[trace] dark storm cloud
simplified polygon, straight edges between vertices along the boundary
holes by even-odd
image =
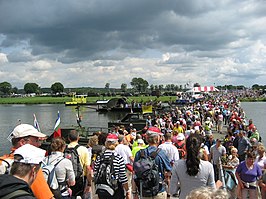
[[[215,29],[211,31],[206,27],[199,31],[197,24],[193,24],[193,17],[205,14],[209,12],[216,6],[210,1],[185,1],[171,2],[159,1],[155,3],[152,1],[124,1],[120,0],[110,1],[27,1],[1,1],[0,18],[9,20],[1,22],[1,27],[0,32],[7,35],[7,42],[2,45],[10,45],[10,40],[14,41],[18,38],[29,39],[32,47],[32,54],[37,55],[46,54],[49,58],[49,54],[57,53],[61,54],[59,61],[69,63],[80,60],[104,58],[107,54],[104,52],[116,49],[123,51],[132,51],[133,55],[135,49],[155,48],[178,44],[183,45],[185,49],[190,51],[195,49],[206,50],[214,49],[232,40],[232,34],[227,35],[226,30],[219,34],[215,34]],[[214,38],[211,34],[221,39]],[[198,34],[194,34],[198,29]]]
[[[266,6],[265,1],[257,0],[230,1],[226,0],[215,1],[211,0],[187,0],[171,1],[137,0],[133,1],[121,0],[30,0],[0,0],[0,67],[5,69],[0,78],[14,74],[19,71],[27,81],[35,77],[38,72],[42,74],[38,78],[39,84],[51,84],[55,81],[65,81],[70,87],[95,83],[95,86],[103,86],[105,80],[119,87],[122,82],[129,83],[133,76],[142,76],[151,82],[160,84],[175,79],[184,82],[188,79],[210,83],[227,81],[225,83],[243,81],[252,82],[250,76],[263,82],[265,75],[264,69],[266,57],[266,42],[265,27]],[[20,77],[14,75],[11,80],[18,83]],[[249,75],[249,71],[259,67],[259,70]],[[126,77],[121,81],[120,76]]]

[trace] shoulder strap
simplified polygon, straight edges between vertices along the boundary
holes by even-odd
[[[159,152],[160,152],[161,148],[157,148],[156,151],[152,152],[150,156],[152,159],[155,159]]]
[[[111,172],[113,172],[113,170],[114,166],[113,161],[115,157],[113,153],[112,153],[110,162],[111,166]]]
[[[6,163],[9,169],[10,165],[10,164],[7,160],[0,158],[0,161],[2,161]]]
[[[54,164],[54,168],[55,167],[64,159],[66,158],[62,157]]]
[[[145,158],[145,149],[140,149],[140,156],[141,158]]]
[[[30,196],[32,195],[28,192],[24,190],[18,190],[14,191],[8,194],[1,198],[2,199],[14,199],[18,197],[25,196]]]
[[[79,144],[75,146],[74,149],[77,150],[80,145]]]

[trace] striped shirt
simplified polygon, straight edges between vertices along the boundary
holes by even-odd
[[[128,180],[126,174],[126,168],[125,166],[123,157],[115,152],[114,150],[109,150],[107,149],[104,153],[104,158],[109,158],[113,153],[114,155],[113,165],[115,176],[115,177],[120,183],[124,184],[128,182]],[[100,162],[101,156],[98,156],[95,162],[94,168],[94,172],[97,173],[100,166]]]

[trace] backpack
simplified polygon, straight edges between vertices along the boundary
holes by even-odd
[[[179,145],[177,142],[175,145],[177,148],[179,153],[179,157],[180,159],[185,158],[186,154],[185,145],[184,141],[183,143]]]
[[[110,157],[106,157],[103,153],[100,157],[100,165],[98,170],[95,175],[95,190],[97,194],[108,196],[113,196],[118,189],[118,180],[117,180],[114,172],[114,168],[113,161],[115,157],[113,153]]]
[[[49,156],[48,156],[45,162],[45,164],[43,164],[42,169],[43,174],[51,191],[56,199],[60,199],[62,198],[61,193],[61,186],[66,185],[66,182],[62,183],[60,183],[58,182],[55,170],[56,166],[65,158],[63,157],[58,158],[53,161],[49,162]],[[64,189],[62,192],[65,191]]]
[[[72,192],[72,196],[80,196],[83,194],[84,188],[83,190],[85,183],[83,173],[83,168],[80,162],[79,155],[77,150],[80,145],[77,145],[73,148],[66,147],[65,151],[64,152],[64,157],[72,161],[73,168],[75,175],[75,180],[76,182],[74,186],[71,186]]]
[[[31,196],[33,195],[28,192],[24,190],[20,189],[15,191],[14,191],[0,198],[3,199],[13,199],[24,196]]]
[[[162,179],[160,174],[158,165],[155,163],[155,159],[161,149],[157,147],[156,151],[152,152],[151,154],[147,154],[149,150],[145,149],[141,149],[140,152],[140,159],[135,162],[134,162],[133,166],[135,174],[134,179],[135,182],[138,188],[141,197],[149,197],[156,196],[159,192],[162,187]]]

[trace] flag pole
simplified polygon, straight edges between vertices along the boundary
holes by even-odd
[[[34,127],[40,132],[41,132],[40,127],[35,114],[33,112],[34,122]]]

